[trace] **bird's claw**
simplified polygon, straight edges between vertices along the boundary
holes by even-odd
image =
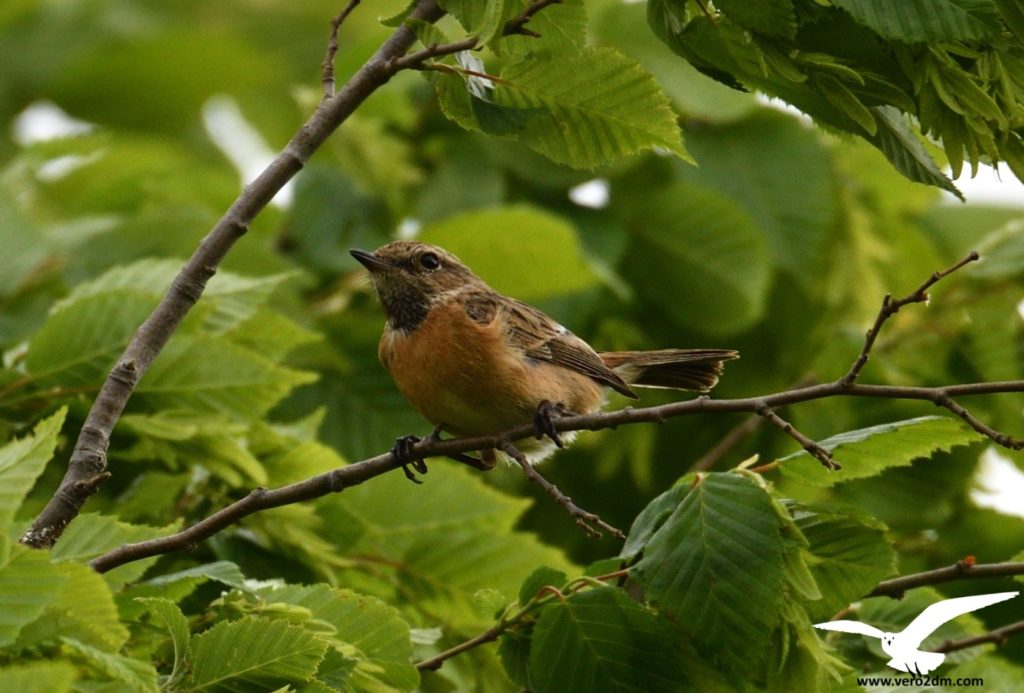
[[[412,449],[417,443],[421,442],[422,438],[415,435],[408,435],[397,438],[391,452],[391,453],[400,464],[407,479],[417,484],[422,484],[423,482],[415,476],[414,471],[423,474],[427,474],[428,470],[425,460],[421,459],[411,459],[412,453]]]
[[[539,405],[534,416],[533,424],[536,439],[540,440],[546,436],[559,448],[564,448],[564,444],[560,437],[555,424],[557,420],[568,413],[564,405],[560,403],[553,403],[544,399]]]

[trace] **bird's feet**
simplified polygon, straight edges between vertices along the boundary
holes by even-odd
[[[393,447],[391,453],[400,464],[407,479],[417,484],[422,484],[422,481],[416,477],[413,470],[421,474],[426,474],[428,470],[425,460],[421,459],[411,459],[412,455],[412,448],[424,439],[415,435],[407,435],[397,438]],[[431,434],[430,438],[434,438],[436,432],[439,436],[439,432],[435,430],[435,433]]]
[[[538,406],[533,421],[535,437],[538,441],[546,436],[559,448],[564,448],[564,444],[560,437],[555,424],[559,418],[571,414],[562,403],[553,403],[544,399]]]

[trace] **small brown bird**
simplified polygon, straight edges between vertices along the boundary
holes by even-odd
[[[605,403],[605,388],[611,388],[628,397],[637,398],[631,386],[707,391],[717,383],[724,361],[739,357],[736,351],[718,349],[597,352],[581,339],[535,307],[497,293],[450,253],[438,247],[415,241],[394,241],[372,252],[352,249],[351,254],[367,268],[388,321],[378,347],[379,358],[411,405],[440,431],[461,437],[494,435],[533,420],[539,437],[514,442],[532,464],[549,456],[560,441],[549,421],[563,413],[591,413]],[[481,459],[490,467],[495,463],[495,450],[481,450]],[[575,432],[561,434],[568,443],[575,437]]]

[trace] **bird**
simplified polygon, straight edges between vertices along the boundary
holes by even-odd
[[[636,399],[633,387],[669,388],[707,392],[717,383],[725,361],[739,357],[737,351],[726,349],[666,349],[650,351],[598,352],[579,337],[534,306],[496,292],[449,251],[424,242],[399,239],[370,252],[353,248],[351,255],[366,268],[387,320],[378,347],[378,357],[404,396],[421,415],[434,425],[434,438],[445,432],[458,437],[492,436],[532,421],[537,436],[512,442],[532,466],[575,438],[576,432],[557,433],[552,422],[561,415],[592,413],[604,406],[608,389]],[[492,468],[504,454],[491,449],[479,451],[482,468]],[[419,437],[404,436],[393,451],[401,457]],[[407,477],[415,481],[406,464],[402,465]],[[422,461],[416,471],[426,471]]]
[[[918,649],[923,641],[943,624],[961,615],[1016,597],[1020,592],[1014,591],[948,599],[937,602],[924,609],[908,626],[898,633],[886,632],[861,621],[839,620],[815,624],[814,628],[841,632],[859,634],[880,639],[882,649],[891,659],[886,663],[889,667],[919,676],[926,675],[944,662],[944,653],[922,651]]]

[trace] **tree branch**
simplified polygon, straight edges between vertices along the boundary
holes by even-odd
[[[1024,632],[1024,621],[1019,621],[977,636],[973,636],[958,640],[948,640],[932,651],[940,653],[947,653],[980,645],[990,643],[1002,646],[1011,635],[1020,632]]]
[[[1024,562],[1011,562],[987,564],[975,564],[969,560],[962,560],[950,566],[894,578],[880,582],[866,597],[887,596],[901,599],[906,590],[963,579],[1000,577],[1024,575]]]
[[[360,0],[350,0],[343,10],[331,20],[331,27],[326,54],[321,66],[322,72],[322,80],[325,98],[330,98],[334,96],[335,90],[334,60],[338,50],[338,37],[341,26],[353,10],[360,4]]]
[[[107,450],[111,433],[135,387],[185,316],[201,295],[206,284],[235,242],[245,234],[251,221],[298,171],[334,130],[373,92],[388,81],[397,69],[389,61],[405,54],[417,39],[407,26],[398,28],[337,94],[321,102],[315,112],[258,178],[247,186],[185,264],[159,305],[139,328],[103,384],[88,414],[71,456],[66,474],[56,492],[21,539],[22,543],[35,547],[51,547],[107,476]],[[434,0],[420,0],[409,16],[427,22],[435,22],[444,14]]]
[[[667,419],[700,413],[747,412],[773,420],[774,408],[831,397],[863,397],[928,401],[948,409],[998,444],[1020,450],[1020,442],[975,420],[953,401],[953,396],[1024,392],[1024,381],[986,382],[931,387],[875,385],[852,382],[845,376],[833,382],[806,386],[757,397],[715,400],[705,396],[658,406],[559,417],[551,421],[551,428],[557,432],[614,428],[621,425],[645,422],[663,422]],[[259,489],[187,529],[167,537],[122,546],[89,562],[100,573],[132,561],[190,547],[255,511],[319,497],[345,488],[399,467],[404,463],[429,457],[454,457],[479,450],[502,449],[511,446],[510,442],[531,437],[536,433],[532,422],[493,436],[444,440],[428,438],[411,446],[401,463],[391,452],[275,490]],[[974,253],[949,269],[935,274],[911,296],[919,295],[934,283],[977,257]],[[578,519],[585,517],[596,524],[600,519],[575,506],[558,501]],[[798,441],[813,448],[816,444],[801,433]],[[858,361],[870,351],[870,344],[865,344]],[[900,299],[897,304],[909,303],[910,299]],[[876,326],[884,322],[880,313]],[[556,488],[558,496],[567,498]]]

